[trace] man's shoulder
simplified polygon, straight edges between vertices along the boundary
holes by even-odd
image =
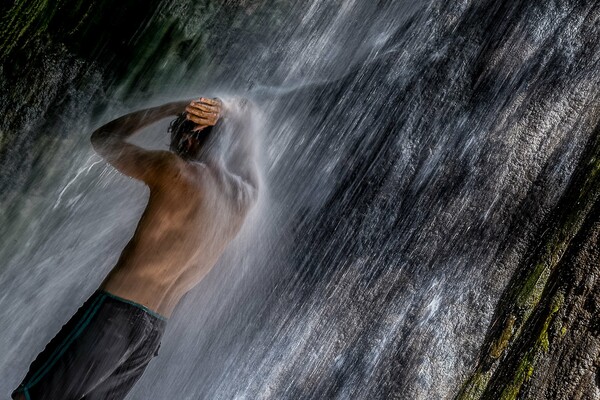
[[[207,166],[202,163],[196,162],[190,162],[183,159],[171,152],[167,151],[160,151],[161,154],[157,154],[157,162],[155,163],[156,169],[152,172],[154,185],[158,189],[174,189],[178,186],[183,185],[189,186],[190,184],[197,185],[204,182],[209,174]]]

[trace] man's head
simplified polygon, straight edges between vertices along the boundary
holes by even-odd
[[[214,126],[207,126],[200,130],[198,130],[198,124],[192,121],[187,118],[187,112],[185,112],[180,114],[176,119],[172,121],[169,127],[169,132],[171,137],[170,146],[170,150],[177,154],[184,159],[196,159],[199,157],[200,151],[208,139],[213,130]]]
[[[222,109],[222,100],[215,98],[208,98],[202,97],[192,101],[187,106],[184,113],[180,114],[177,119],[172,122],[169,129],[171,137],[170,149],[185,159],[197,159],[214,126],[220,120]]]

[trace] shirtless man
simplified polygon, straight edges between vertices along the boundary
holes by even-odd
[[[118,261],[97,292],[92,295],[32,363],[25,379],[12,395],[14,399],[91,400],[124,398],[158,350],[167,319],[183,295],[202,280],[240,229],[248,212],[258,196],[258,176],[255,160],[254,141],[250,131],[244,127],[253,116],[249,103],[241,101],[224,106],[219,99],[202,98],[192,101],[171,103],[125,115],[97,129],[91,137],[94,150],[121,173],[144,182],[150,189],[149,200],[134,235],[123,251]],[[127,138],[147,126],[170,116],[179,116],[171,124],[171,151],[150,151],[127,142]]]

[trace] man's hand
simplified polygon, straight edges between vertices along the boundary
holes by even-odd
[[[186,118],[191,121],[197,124],[193,131],[199,131],[209,126],[214,126],[217,122],[221,115],[222,109],[222,102],[218,99],[200,98],[196,100],[193,100],[186,108]]]

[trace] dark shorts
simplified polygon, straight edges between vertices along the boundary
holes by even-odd
[[[123,399],[143,373],[147,365],[157,353],[166,323],[164,318],[140,305],[118,297],[103,291],[97,291],[83,305],[37,357],[33,362],[23,382],[12,394],[13,398],[20,393],[27,399],[35,400],[40,399],[62,400]]]

